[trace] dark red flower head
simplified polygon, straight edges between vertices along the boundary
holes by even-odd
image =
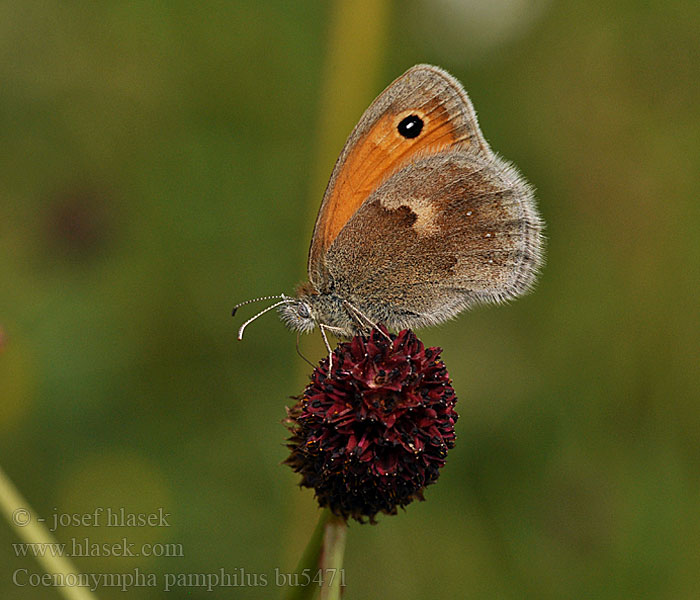
[[[388,338],[386,329],[372,331],[369,336],[356,336],[349,342],[340,344],[333,352],[333,373],[328,374],[328,358],[322,360],[312,373],[311,380],[297,404],[288,410],[287,424],[292,434],[288,442],[291,453],[285,463],[302,475],[301,486],[313,488],[320,505],[345,518],[352,517],[361,522],[368,517],[372,523],[377,512],[392,514],[415,499],[423,499],[422,488],[436,481],[449,449],[453,447],[455,439],[454,426],[458,416],[454,409],[456,398],[444,364],[439,358],[440,348],[426,348],[411,330],[405,330]]]

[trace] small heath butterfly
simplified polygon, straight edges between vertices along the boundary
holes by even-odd
[[[500,302],[520,296],[532,286],[542,259],[542,221],[538,213],[532,189],[514,166],[493,153],[480,131],[473,106],[461,84],[444,70],[430,65],[415,65],[389,85],[370,105],[350,135],[334,167],[316,221],[308,259],[308,282],[298,288],[296,297],[268,296],[280,300],[240,326],[239,339],[248,323],[275,307],[288,328],[306,333],[319,326],[327,345],[326,329],[343,338],[366,332],[380,323],[394,330],[439,324],[478,303]]]

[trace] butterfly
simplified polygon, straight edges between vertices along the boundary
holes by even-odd
[[[494,153],[482,135],[471,101],[459,81],[437,66],[415,65],[389,85],[366,110],[348,138],[332,172],[315,224],[308,259],[308,282],[298,287],[296,296],[268,296],[242,303],[233,308],[262,299],[280,300],[240,326],[239,340],[250,321],[276,307],[283,322],[292,330],[309,333],[318,325],[328,346],[326,330],[344,338],[363,333],[380,324],[396,330],[436,325],[479,303],[502,302],[519,296],[531,288],[542,262],[543,224],[537,210],[533,189],[514,166]]]

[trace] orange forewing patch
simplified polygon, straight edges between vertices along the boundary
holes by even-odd
[[[413,161],[416,155],[436,153],[456,143],[468,144],[469,140],[453,121],[446,107],[435,100],[418,110],[406,110],[399,113],[385,113],[357,143],[347,157],[326,202],[323,213],[319,217],[320,251],[324,251],[329,248],[341,230],[372,192],[400,168]],[[398,124],[405,116],[417,114],[424,122],[423,130],[417,138],[407,139],[400,135],[397,129]]]

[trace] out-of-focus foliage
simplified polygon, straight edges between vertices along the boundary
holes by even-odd
[[[0,461],[36,510],[51,524],[54,513],[90,513],[97,507],[171,513],[168,528],[59,527],[57,539],[182,544],[184,557],[76,557],[77,567],[92,573],[156,573],[159,586],[129,589],[128,598],[216,597],[268,598],[276,595],[274,571],[291,572],[317,517],[314,501],[284,466],[284,404],[301,391],[308,368],[294,352],[294,339],[273,316],[261,318],[238,344],[229,308],[238,300],[288,291],[302,278],[313,213],[310,197],[331,4],[255,1],[225,3],[7,2],[0,11]],[[462,80],[476,106],[484,133],[497,151],[517,164],[536,187],[548,230],[548,261],[536,293],[511,305],[479,309],[443,327],[420,332],[425,344],[441,346],[459,398],[458,439],[438,484],[403,514],[349,530],[346,564],[347,598],[694,598],[700,595],[700,372],[698,368],[700,249],[700,56],[697,1],[523,3],[417,2],[394,4],[375,93],[415,62],[438,63]],[[0,522],[0,595],[4,598],[58,598],[52,589],[12,584],[16,569],[42,572],[32,559],[15,556],[15,533]],[[218,573],[267,574],[267,587],[162,590],[165,574]],[[315,337],[301,345],[315,359],[324,352]],[[100,598],[123,598],[120,589],[99,589]],[[343,137],[325,165],[329,172]]]

